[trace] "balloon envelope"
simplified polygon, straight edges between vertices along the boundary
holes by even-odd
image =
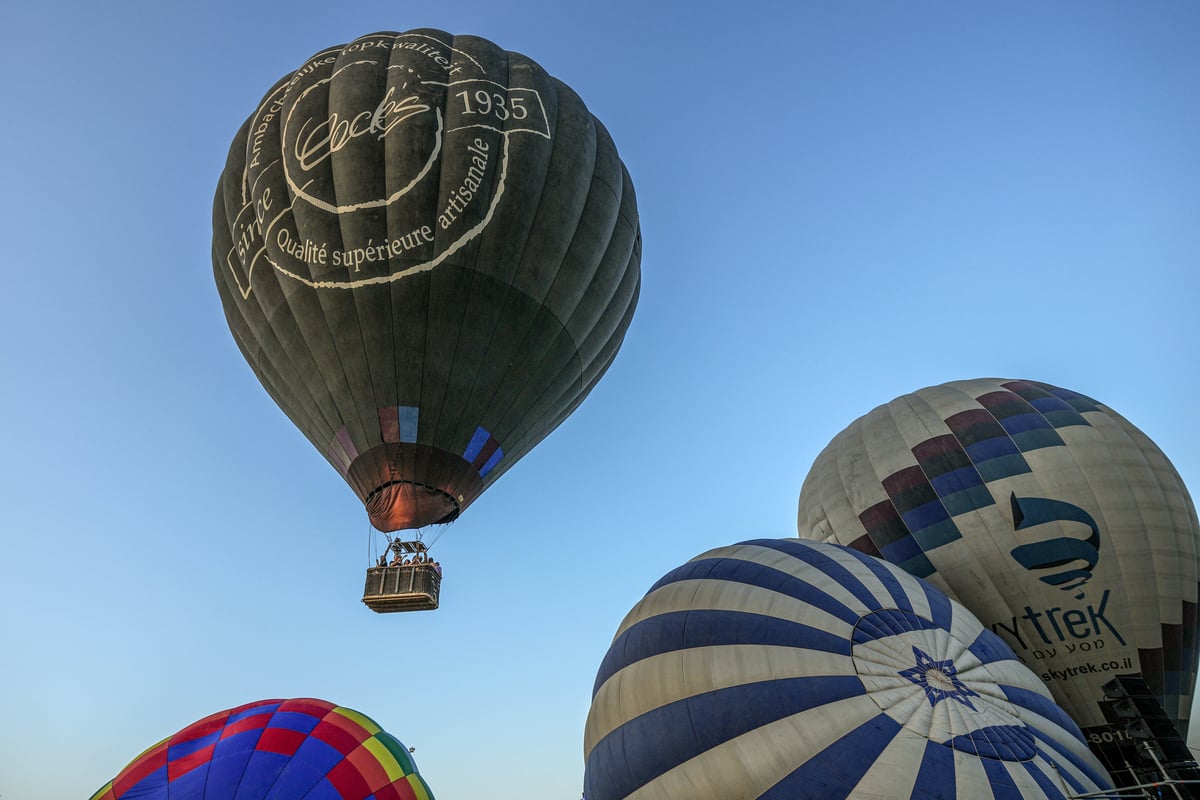
[[[574,93],[530,60],[481,38],[424,30],[375,34],[317,53],[275,85],[236,134],[216,191],[213,222],[213,271],[228,323],[239,348],[270,395],[356,492],[377,529],[392,530],[451,520],[580,404],[613,361],[634,313],[640,285],[640,231],[633,187],[609,135]]]
[[[1097,745],[1111,737],[1099,704],[1102,684],[1119,674],[1140,673],[1185,735],[1197,665],[1197,521],[1192,502],[1175,469],[1149,438],[1110,408],[1076,392],[1024,380],[981,379],[954,382],[917,391],[874,409],[841,432],[817,458],[800,492],[798,522],[801,536],[839,542],[892,561],[957,598],[1014,648]]]
[[[877,798],[1061,798],[1109,787],[1107,775],[1086,747],[1078,728],[1053,702],[1041,681],[1017,661],[1009,648],[968,612],[931,586],[882,561],[833,544],[764,538],[706,552],[663,577],[624,619],[598,672],[585,733],[585,796],[590,800],[691,798],[706,800]]]
[[[263,700],[213,714],[189,726],[145,751],[93,796],[91,800],[264,800],[269,797],[297,800],[432,800],[433,796],[404,745],[361,713],[319,699]]]

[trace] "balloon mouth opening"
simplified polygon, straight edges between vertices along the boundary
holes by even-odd
[[[364,502],[371,523],[376,529],[386,532],[424,527],[428,525],[449,523],[458,517],[462,509],[461,501],[442,489],[415,481],[399,479],[389,481],[377,487],[370,492]]]
[[[389,532],[451,522],[483,492],[484,482],[478,468],[461,456],[427,445],[388,442],[377,446],[359,456],[345,473],[347,480],[364,506],[372,525],[380,531]]]

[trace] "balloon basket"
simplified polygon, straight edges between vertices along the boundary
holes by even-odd
[[[438,609],[441,578],[440,569],[431,564],[404,565],[368,568],[362,602],[377,613],[389,613]]]

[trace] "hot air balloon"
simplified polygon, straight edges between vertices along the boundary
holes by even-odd
[[[1065,798],[1111,788],[1105,771],[1085,745],[1080,730],[1052,700],[1043,683],[1017,660],[1010,649],[965,609],[928,584],[883,561],[837,545],[790,539],[759,539],[708,551],[665,575],[625,617],[599,669],[585,731],[585,796],[590,800],[690,798],[694,800],[822,800],[886,798]]]
[[[1027,380],[980,379],[953,382],[904,395],[854,421],[819,454],[799,493],[798,526],[802,537],[838,542],[884,558],[927,580],[965,605],[1045,681],[1058,703],[1080,724],[1099,753],[1127,738],[1122,729],[1110,726],[1103,710],[1103,685],[1119,675],[1140,675],[1179,731],[1185,737],[1197,666],[1197,517],[1187,490],[1166,457],[1148,437],[1111,409],[1079,393]]]
[[[409,749],[363,714],[320,699],[262,700],[222,711],[198,721],[141,753],[90,800],[263,800],[282,797],[291,800],[359,800],[370,796],[378,800],[432,800],[433,795],[417,771]]]
[[[585,398],[615,358],[634,313],[640,286],[640,231],[633,185],[608,133],[573,91],[523,55],[504,51],[485,39],[425,29],[369,35],[315,54],[271,89],[235,136],[214,199],[213,267],[226,319],[240,350],[271,397],[351,486],[378,531],[409,531],[453,520],[503,473],[562,422]]]

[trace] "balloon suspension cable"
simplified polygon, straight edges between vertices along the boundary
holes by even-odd
[[[453,525],[456,520],[451,520],[450,522],[439,524],[441,525],[436,526],[436,530],[430,539],[426,546],[428,550],[432,550],[432,548],[437,542],[447,531],[451,525]]]
[[[377,530],[368,520],[367,529],[368,555],[368,563],[371,565],[378,565],[379,553],[376,535],[382,535],[386,540],[386,544],[383,549],[383,554],[385,555],[393,551],[393,543],[398,540],[391,533]]]

